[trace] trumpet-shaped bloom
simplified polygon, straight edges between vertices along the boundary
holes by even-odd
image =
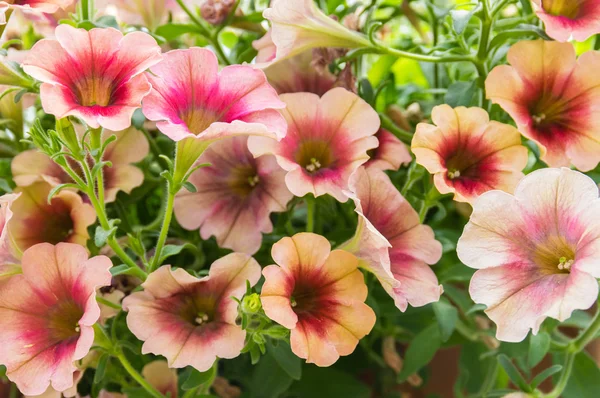
[[[212,235],[216,236],[219,246],[253,255],[260,247],[262,240],[262,233],[270,233],[273,227],[269,217],[271,212],[282,212],[286,210],[286,205],[293,197],[285,185],[285,171],[280,168],[273,156],[267,155],[254,159],[247,147],[247,137],[233,137],[216,143],[207,149],[199,159],[199,163],[207,163],[211,165],[196,170],[189,179],[197,191],[193,193],[184,188],[176,197],[174,208],[176,218],[181,226],[189,230],[199,229],[203,239],[207,239]]]
[[[265,10],[263,14],[266,19],[270,20],[272,27],[272,39],[276,46],[276,61],[302,53],[309,49],[325,47],[334,48],[354,48],[367,47],[371,45],[366,37],[350,30],[326,15],[318,8],[312,0],[273,0],[270,8]]]
[[[342,88],[334,88],[320,98],[316,94],[306,93],[285,94],[280,97],[288,106],[282,112],[288,123],[288,133],[280,142],[262,137],[250,137],[248,143],[250,151],[256,156],[274,153],[280,166],[288,172],[285,179],[288,188],[295,195],[300,197],[310,193],[316,196],[328,194],[345,203],[347,198],[343,191],[347,189],[348,180],[353,171],[369,159],[367,151],[376,147],[378,143],[376,136],[380,123],[378,114],[364,101],[356,95]]]
[[[521,137],[518,130],[509,125],[490,120],[486,111],[480,108],[468,108],[460,107],[453,109],[446,104],[434,108],[432,114],[433,125],[422,123],[418,125],[412,143],[412,150],[416,157],[416,161],[434,175],[435,186],[441,194],[454,193],[454,199],[463,202],[471,202],[482,193],[492,189],[498,189],[511,192],[523,175],[522,171],[528,163],[528,153],[526,147],[521,145]]]
[[[93,326],[100,314],[96,298],[96,288],[110,284],[111,279],[110,268],[113,264],[106,256],[99,256],[89,259],[85,248],[77,244],[61,243],[55,246],[45,242],[31,247],[23,254],[22,263],[23,273],[14,276],[4,283],[0,292],[0,363],[6,366],[8,378],[16,383],[21,392],[28,395],[39,395],[45,392],[49,385],[57,391],[67,390],[74,385],[74,373],[78,370],[73,362],[81,359],[89,352],[94,340]]]
[[[142,370],[142,375],[146,381],[154,387],[162,394],[171,398],[178,398],[178,379],[176,370],[169,368],[167,361],[161,360],[157,360],[146,364]]]
[[[145,27],[152,31],[156,30],[156,28],[167,21],[170,13],[178,11],[178,6],[175,0],[105,0],[105,6],[113,6],[120,21],[132,25],[140,25]]]
[[[93,128],[103,127],[115,131],[124,130],[130,126],[133,112],[140,107],[142,98],[150,92],[151,86],[143,72],[161,60],[161,51],[155,40],[150,35],[140,32],[134,32],[124,36],[120,31],[112,28],[77,29],[67,24],[57,26],[55,33],[56,39],[44,39],[35,44],[23,63],[24,72],[43,82],[40,93],[44,111],[57,117],[75,116],[81,118],[89,126]]]
[[[8,276],[18,272],[19,267],[17,258],[18,256],[18,252],[10,236],[8,224],[13,215],[11,207],[13,202],[18,198],[19,194],[6,194],[0,197],[0,283]]]
[[[572,36],[575,40],[583,42],[590,37],[600,32],[600,1],[596,0],[532,0],[533,5],[537,15],[544,23],[546,32],[551,38],[561,42],[567,42]]]
[[[474,301],[487,306],[486,313],[497,325],[497,339],[516,343],[524,339],[531,328],[535,335],[545,318],[551,317],[564,322],[575,309],[587,309],[595,302],[598,295],[598,285],[595,278],[600,277],[600,217],[600,203],[597,186],[592,179],[578,172],[566,168],[556,169],[541,169],[526,176],[517,186],[514,196],[500,191],[491,191],[484,194],[474,203],[473,213],[457,245],[458,256],[465,265],[477,269],[470,283],[470,294]]]
[[[344,245],[342,249],[352,252],[361,260],[361,266],[374,273],[400,310],[405,311],[408,305],[419,306],[438,301],[443,290],[430,266],[438,262],[442,254],[442,245],[435,239],[433,231],[429,226],[421,224],[417,213],[398,191],[384,172],[371,166],[366,168],[361,167],[351,176],[349,196],[354,200],[359,220],[357,231],[354,238]]]
[[[151,93],[143,100],[143,112],[148,119],[157,122],[157,128],[176,142],[191,136],[206,141],[214,141],[227,136],[244,135],[262,135],[278,139],[285,136],[286,123],[277,110],[286,106],[279,99],[274,89],[269,85],[263,72],[246,65],[234,65],[225,67],[220,72],[216,56],[209,49],[199,48],[191,48],[184,50],[174,50],[165,54],[163,61],[151,68],[152,74],[146,74],[152,86]]]
[[[585,53],[577,60],[573,45],[569,43],[561,43],[538,40],[520,42],[512,46],[508,53],[508,59],[512,66],[504,65],[494,68],[486,80],[486,90],[488,98],[499,105],[512,116],[522,134],[539,145],[542,160],[552,167],[567,166],[571,163],[580,170],[587,171],[593,169],[600,160],[600,133],[596,127],[600,118],[600,79],[596,70],[600,57],[600,52],[590,51]]]
[[[64,190],[55,195],[49,204],[47,198],[53,186],[45,182],[38,182],[26,187],[20,188],[16,191],[21,194],[12,204],[13,215],[8,224],[9,232],[13,241],[21,252],[36,244],[44,242],[55,244],[62,242],[76,243],[85,246],[89,236],[87,228],[96,221],[96,214],[92,206],[83,202],[80,196],[73,192]]]
[[[76,0],[5,0],[0,2],[0,24],[6,24],[6,17],[5,13],[12,8],[21,9],[29,11],[51,14],[57,12],[60,8],[65,9],[72,5]]]
[[[200,371],[207,371],[217,358],[233,358],[239,355],[244,346],[245,332],[234,323],[237,316],[237,303],[231,297],[241,298],[246,288],[246,280],[253,286],[260,278],[261,266],[251,257],[241,253],[232,253],[214,262],[210,268],[209,275],[199,279],[189,274],[183,269],[172,270],[171,265],[164,266],[153,272],[143,284],[144,291],[134,293],[123,300],[123,308],[128,311],[127,322],[129,329],[143,342],[142,354],[152,353],[166,357],[171,368],[178,368],[192,366]]]
[[[142,161],[149,152],[149,144],[143,133],[131,127],[123,131],[115,132],[104,130],[102,139],[107,139],[110,135],[115,135],[117,139],[107,146],[102,160],[111,162],[112,166],[103,168],[104,177],[105,199],[107,203],[115,200],[118,192],[122,191],[129,193],[136,187],[140,186],[145,178],[143,172],[132,164]],[[14,181],[19,186],[27,186],[39,181],[45,181],[54,186],[60,184],[73,182],[70,176],[47,155],[37,150],[29,150],[19,154],[12,160],[11,167]]]
[[[340,250],[331,251],[331,246],[325,237],[310,233],[300,233],[291,237],[286,237],[272,246],[272,257],[278,265],[270,265],[263,270],[265,280],[261,294],[261,302],[268,317],[291,330],[291,348],[296,355],[320,366],[329,366],[336,362],[339,357],[351,354],[360,340],[371,331],[376,321],[374,311],[364,303],[368,293],[364,278],[358,267],[358,259],[350,253]]]
[[[375,136],[379,142],[379,146],[376,148],[370,151],[370,158],[365,165],[367,167],[374,167],[384,171],[389,170],[397,171],[402,165],[410,163],[412,161],[412,157],[406,145],[390,132],[382,128],[381,127]]]

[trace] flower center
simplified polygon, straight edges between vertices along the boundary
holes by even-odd
[[[100,106],[104,107],[110,105],[112,101],[114,85],[115,83],[111,81],[106,81],[103,79],[91,76],[82,79],[76,83],[77,98],[80,105],[85,106]]]
[[[256,168],[252,165],[247,165],[249,166],[239,167],[232,172],[232,176],[230,180],[229,185],[234,193],[240,197],[244,198],[248,196],[260,185],[261,181],[260,177],[257,172]]]
[[[198,313],[194,321],[195,321],[196,325],[200,326],[207,323],[211,320],[209,316],[206,312],[198,312]]]
[[[301,166],[310,174],[315,174],[322,170],[331,166],[335,161],[333,154],[328,142],[317,140],[309,140],[301,143],[298,147],[295,154],[295,161]]]
[[[579,16],[580,12],[580,0],[542,0],[542,6],[545,11],[549,14],[555,16],[560,16],[565,17],[571,19],[575,19]]]
[[[43,217],[37,229],[36,243],[47,242],[53,244],[67,241],[73,235],[74,229],[74,223],[71,214],[71,208],[60,198],[53,198],[51,207],[44,210],[44,213],[40,216]]]
[[[552,127],[564,121],[564,116],[565,106],[561,101],[550,94],[542,93],[542,95],[534,100],[529,107],[529,111],[532,123],[535,128],[540,131],[550,133]]]
[[[562,237],[558,236],[548,238],[534,249],[532,260],[535,264],[548,273],[552,274],[561,273],[568,273],[575,261],[575,250],[574,246],[570,244]]]
[[[207,292],[203,291],[199,287],[196,291],[174,296],[174,301],[169,302],[169,306],[173,307],[175,312],[176,312],[187,322],[195,327],[208,325],[215,319],[216,315],[215,311],[217,304],[214,297]]]
[[[453,179],[458,178],[462,175],[461,174],[460,172],[461,171],[453,169],[455,170],[449,170],[447,174],[449,179]]]
[[[562,271],[562,270],[566,270],[569,271],[574,261],[573,259],[568,259],[564,256],[559,259],[558,269]]]
[[[188,110],[187,110],[180,113],[180,118],[186,125],[189,131],[194,135],[198,135],[207,129],[210,125],[218,120],[217,114],[209,110],[204,109],[200,108],[193,108]]]
[[[59,302],[49,309],[48,314],[48,322],[47,327],[51,338],[55,341],[63,341],[78,336],[80,333],[79,321],[82,317],[84,313],[81,307],[71,300],[66,300]]]

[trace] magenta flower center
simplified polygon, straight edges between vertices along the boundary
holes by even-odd
[[[78,304],[71,300],[67,300],[59,302],[48,310],[48,322],[47,326],[51,339],[56,342],[68,340],[76,337],[80,335],[80,330],[79,321],[82,317],[84,313],[83,309]]]
[[[39,215],[40,219],[32,227],[31,234],[32,244],[44,242],[55,244],[62,242],[67,241],[74,231],[74,223],[71,214],[71,207],[60,198],[54,198],[52,201],[52,206],[43,210]]]
[[[232,191],[241,198],[246,198],[258,187],[261,182],[261,180],[255,167],[251,165],[243,167],[239,167],[233,170],[229,185]]]
[[[581,4],[583,0],[542,0],[542,7],[548,14],[556,16],[560,16],[572,19],[576,19],[580,15]]]
[[[447,169],[447,177],[451,180],[460,178],[475,179],[479,179],[479,170],[478,166],[481,156],[474,155],[477,154],[485,153],[485,148],[468,141],[466,143],[460,142],[451,143],[443,152],[442,155],[445,160],[445,165]]]
[[[114,92],[119,83],[105,78],[92,76],[86,76],[75,82],[74,88],[77,98],[77,102],[82,106],[100,106],[105,107],[111,105],[114,100]]]
[[[307,140],[300,143],[294,155],[295,161],[309,173],[314,174],[318,172],[322,169],[329,168],[334,164],[336,160],[328,142],[321,140]]]
[[[574,245],[570,244],[564,237],[560,236],[548,237],[545,241],[544,241],[536,246],[532,254],[532,261],[549,274],[564,273],[569,273],[572,265],[575,261],[576,253]]]
[[[539,132],[550,134],[552,129],[569,122],[566,120],[565,113],[567,107],[564,102],[550,94],[546,93],[542,93],[539,97],[532,100],[529,106],[529,113],[531,117],[532,123]]]

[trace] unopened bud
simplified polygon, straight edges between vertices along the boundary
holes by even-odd
[[[404,111],[402,108],[396,105],[391,105],[387,108],[386,113],[389,117],[397,126],[406,131],[412,131],[412,127],[405,116]]]
[[[349,61],[344,68],[340,73],[335,83],[335,87],[341,87],[346,89],[357,94],[356,77],[352,70],[352,66]]]
[[[257,313],[261,310],[262,306],[261,304],[260,297],[257,293],[254,293],[243,297],[241,307],[243,312],[249,314],[253,314]]]
[[[219,25],[223,23],[227,18],[232,11],[235,4],[235,0],[206,0],[202,5],[200,9],[202,18],[212,25]]]

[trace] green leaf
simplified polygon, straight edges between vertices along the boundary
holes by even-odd
[[[197,191],[196,187],[195,187],[191,182],[187,181],[182,184],[185,189],[192,193],[196,193]]]
[[[550,367],[541,372],[533,378],[532,382],[530,384],[533,389],[537,388],[539,385],[549,377],[559,372],[563,369],[563,365],[554,365]]]
[[[168,23],[157,28],[155,33],[168,41],[174,40],[180,36],[189,33],[201,33],[195,25],[191,24],[184,24]]]
[[[442,344],[440,329],[437,323],[434,323],[429,326],[416,335],[406,351],[403,369],[398,376],[399,381],[404,381],[411,375],[418,371],[430,361]]]
[[[523,10],[525,14],[531,14],[533,11],[531,5],[530,0],[520,0],[521,5]]]
[[[101,226],[97,226],[94,237],[94,240],[95,244],[98,248],[102,248],[106,243],[109,237],[113,235],[116,232],[117,228],[116,226],[112,226],[113,222],[111,222],[111,228],[108,230],[103,229]]]
[[[99,358],[94,377],[93,384],[97,384],[101,382],[105,375],[107,366],[110,358],[110,356],[106,354],[104,354]]]
[[[513,383],[523,391],[527,392],[531,392],[532,390],[525,380],[522,375],[516,367],[508,357],[501,353],[498,357],[498,361],[505,371]]]
[[[441,337],[441,342],[446,342],[450,338],[454,331],[458,317],[458,310],[452,305],[445,301],[441,300],[433,304],[433,309],[437,319],[440,331]]]
[[[475,80],[469,82],[464,82],[462,81],[456,82],[450,85],[444,99],[447,104],[453,107],[462,106],[468,106],[470,105],[476,90],[477,85]]]
[[[290,345],[284,341],[279,341],[278,344],[269,343],[267,351],[271,354],[282,369],[294,380],[300,380],[302,373],[302,363],[301,359],[292,353]]]
[[[78,190],[77,189],[79,188],[77,184],[70,183],[66,183],[64,184],[60,184],[52,188],[48,195],[47,199],[47,203],[50,204],[54,196],[64,189],[70,188]]]
[[[193,251],[197,251],[197,247],[190,243],[186,243],[182,245],[165,245],[161,253],[161,257],[159,263],[162,264],[169,257],[180,254],[183,250],[187,249]]]
[[[250,386],[250,397],[255,398],[274,398],[278,397],[289,388],[293,381],[292,379],[277,362],[274,356],[268,353],[263,357],[262,357],[254,369]]]
[[[563,398],[597,398],[600,390],[600,370],[593,359],[587,353],[583,352],[576,356],[570,378],[566,387],[561,396]],[[561,362],[563,362],[564,356],[557,356],[557,360],[560,357]]]
[[[239,39],[237,34],[233,32],[229,31],[223,31],[220,36],[220,39],[223,45],[224,45],[228,48],[232,49],[237,44]]]
[[[530,36],[538,37],[546,40],[550,39],[544,30],[534,25],[525,24],[521,24],[514,28],[515,29],[510,29],[499,32],[491,41],[489,46],[490,50],[495,48],[504,44],[510,39],[520,39],[522,40]]]
[[[475,7],[471,10],[454,10],[450,11],[450,15],[452,19],[453,27],[454,31],[460,36],[465,30],[474,14],[478,11],[478,7]]]
[[[192,367],[189,377],[186,379],[181,388],[186,391],[194,389],[208,382],[214,378],[217,370],[215,365],[210,368],[210,369],[204,372],[200,372]]]
[[[306,365],[303,369],[303,375],[302,380],[294,382],[290,390],[291,395],[299,397],[322,398],[344,397],[359,398],[371,398],[372,390],[355,376],[335,368],[319,368],[312,365]]]
[[[529,347],[527,361],[528,366],[531,368],[535,367],[537,364],[541,362],[548,352],[550,345],[551,337],[545,332],[540,332],[536,335],[531,335],[529,339]]]

